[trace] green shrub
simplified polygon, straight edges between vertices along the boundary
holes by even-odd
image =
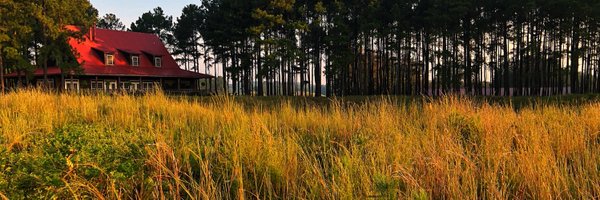
[[[56,129],[54,133],[44,138],[38,138],[33,148],[18,152],[11,152],[5,149],[0,149],[0,190],[12,199],[29,199],[70,198],[74,190],[82,196],[93,195],[94,190],[110,195],[111,188],[117,188],[129,192],[135,191],[135,184],[144,179],[144,163],[146,156],[143,142],[117,140],[112,134],[133,134],[131,133],[114,133],[110,130],[92,126],[80,125],[71,125]],[[78,192],[73,188],[80,187]]]

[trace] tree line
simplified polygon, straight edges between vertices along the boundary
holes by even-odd
[[[143,14],[128,30],[158,34],[184,69],[225,77],[222,84],[235,94],[266,96],[285,95],[341,96],[346,95],[438,95],[450,93],[461,93],[473,95],[557,95],[571,93],[591,93],[600,92],[598,44],[599,34],[600,2],[585,0],[333,0],[202,0],[200,5],[187,5],[176,19],[166,15],[160,7]],[[107,15],[96,22],[102,28],[125,29],[116,16]]]
[[[326,85],[326,95],[438,95],[450,93],[462,93],[476,95],[556,95],[570,93],[591,93],[600,91],[598,46],[600,14],[600,2],[581,0],[391,0],[203,0],[201,6],[191,5],[184,8],[182,16],[175,21],[173,47],[184,58],[182,62],[192,61],[192,69],[197,69],[203,61],[209,69],[219,66],[219,72],[232,87],[231,92],[247,95],[322,95],[320,85]]]

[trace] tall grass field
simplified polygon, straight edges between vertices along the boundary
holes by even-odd
[[[57,94],[28,90],[0,95],[0,199],[587,199],[600,198],[600,104],[593,101],[579,104],[532,104],[515,109],[511,104],[487,103],[466,98],[448,97],[437,99],[405,100],[389,97],[374,98],[367,101],[322,100],[324,103],[300,99],[252,103],[232,97],[209,97],[203,98],[168,96],[158,92],[142,96]]]

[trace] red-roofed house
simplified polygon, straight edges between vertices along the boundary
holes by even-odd
[[[114,90],[122,90],[137,91],[151,89],[156,86],[160,86],[167,91],[192,91],[207,92],[206,80],[214,77],[209,75],[188,71],[181,69],[159,38],[154,34],[109,30],[92,28],[82,41],[73,38],[68,41],[78,56],[78,61],[81,65],[82,72],[77,74],[69,73],[68,78],[61,79],[61,70],[58,66],[48,67],[49,84],[69,90],[80,90],[84,89],[109,91]],[[38,83],[43,83],[43,69],[38,69],[32,74]],[[17,74],[13,73],[6,76],[16,82]],[[77,26],[66,27],[73,31],[81,31]]]

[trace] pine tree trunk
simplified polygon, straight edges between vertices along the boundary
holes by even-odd
[[[579,93],[578,80],[579,57],[579,37],[578,26],[576,22],[573,28],[571,52],[571,53],[570,80],[571,84],[570,85],[572,93]]]
[[[509,72],[509,64],[508,37],[508,25],[506,21],[505,21],[503,25],[503,65],[504,67],[503,71],[504,75],[504,96],[509,96],[510,94],[510,90],[511,84],[509,83],[510,79]]]
[[[315,90],[315,96],[317,97],[321,97],[322,95],[321,87],[322,83],[321,76],[321,55],[320,46],[318,42],[315,44],[317,44],[315,50],[314,49],[316,56],[315,54],[316,61],[314,61],[315,69],[314,68]]]

